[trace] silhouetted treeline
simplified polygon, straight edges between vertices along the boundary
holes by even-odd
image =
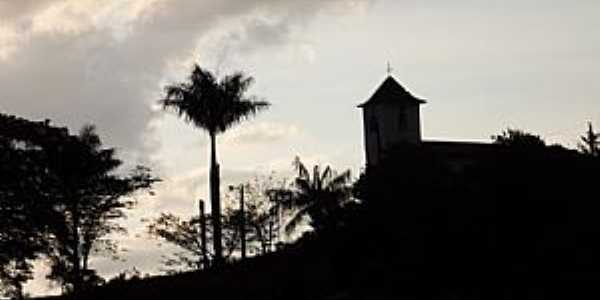
[[[335,211],[335,219],[320,223],[320,230],[306,233],[301,239],[278,252],[255,258],[220,269],[139,280],[123,285],[107,285],[87,295],[84,299],[130,298],[163,299],[201,295],[206,298],[235,299],[544,299],[568,299],[595,298],[598,294],[594,287],[600,278],[600,260],[597,255],[600,250],[600,231],[597,175],[600,170],[600,159],[590,151],[579,152],[556,145],[547,146],[540,137],[518,131],[507,131],[495,138],[494,144],[484,146],[487,152],[476,159],[462,160],[429,145],[399,145],[390,156],[377,167],[368,167],[354,186],[353,193],[361,204],[340,206]],[[314,176],[304,177],[309,183]]]
[[[464,290],[456,297],[478,299],[551,298],[554,290],[562,284],[576,280],[587,280],[594,282],[600,279],[600,260],[596,254],[600,249],[600,223],[597,214],[600,208],[597,190],[600,159],[557,146],[546,146],[538,137],[507,132],[503,135],[504,139],[496,139],[497,146],[492,156],[457,167],[457,162],[424,146],[420,147],[403,146],[398,148],[394,156],[376,168],[367,170],[356,186],[357,197],[364,199],[365,206],[353,224],[362,224],[355,230],[363,232],[364,240],[358,244],[377,245],[372,248],[357,247],[361,252],[372,253],[371,263],[382,257],[380,268],[363,271],[370,274],[375,286],[393,279],[397,284],[411,282],[430,286],[424,293],[433,296],[444,287],[477,287]],[[522,291],[514,294],[506,288],[525,288],[538,287],[542,293],[532,296]]]
[[[323,167],[316,165],[309,169],[297,156],[292,164],[297,174],[291,184],[286,184],[286,180],[276,181],[272,175],[267,177],[257,177],[252,181],[236,186],[230,186],[229,193],[225,194],[225,210],[221,217],[222,231],[222,240],[225,262],[230,263],[244,259],[243,251],[250,256],[263,255],[276,250],[288,241],[293,240],[295,236],[310,228],[318,234],[325,231],[334,230],[342,225],[339,214],[344,212],[350,205],[359,205],[351,200],[351,178],[349,169],[339,174],[329,166]],[[207,269],[215,257],[211,247],[214,236],[212,221],[208,214],[203,213],[203,201],[199,200],[201,215],[185,219],[171,213],[163,213],[157,218],[149,220],[148,233],[153,237],[177,247],[181,250],[166,258],[163,262],[166,273],[176,273],[185,271]],[[244,240],[245,247],[241,247]]]
[[[127,197],[137,191],[150,188],[157,179],[151,176],[148,169],[140,166],[124,176],[116,171],[123,163],[116,158],[114,149],[104,148],[93,126],[85,126],[78,135],[70,135],[67,129],[52,127],[48,121],[36,122],[0,114],[0,281],[3,293],[15,298],[23,297],[23,284],[32,278],[32,260],[44,257],[50,267],[48,278],[56,282],[65,290],[76,294],[87,286],[95,286],[100,278],[88,264],[92,252],[117,252],[117,244],[107,237],[112,233],[125,231],[116,221],[124,216],[124,211],[134,205],[135,201]]]

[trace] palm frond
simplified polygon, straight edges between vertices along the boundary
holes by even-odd
[[[224,132],[236,124],[268,108],[270,104],[265,101],[260,101],[253,97],[244,95],[253,82],[253,78],[240,72],[226,76],[220,81],[209,71],[203,69],[195,64],[187,82],[165,86],[165,97],[158,102],[166,110],[171,110],[188,122],[199,128],[206,130],[211,133],[216,134]]]
[[[327,166],[320,176],[320,180],[323,185],[323,183],[327,184],[331,179],[333,175],[333,172],[329,165]]]
[[[330,181],[328,185],[331,189],[335,189],[346,185],[351,179],[351,172],[350,170],[346,170],[345,172],[336,176]]]
[[[301,193],[310,193],[314,190],[309,179],[299,177],[295,179],[295,186],[299,191]]]
[[[254,78],[250,76],[247,76],[241,72],[237,72],[235,73],[224,77],[219,84],[224,92],[225,92],[229,99],[233,99],[242,100],[244,94],[254,82]]]
[[[319,165],[315,165],[313,168],[313,173],[312,177],[313,185],[313,189],[317,190],[321,190],[322,184],[320,180],[320,170]]]
[[[215,124],[217,134],[218,133],[224,132],[231,127],[255,115],[259,112],[267,109],[270,105],[268,102],[251,100],[251,98],[248,99],[228,102],[223,101],[223,104],[228,104],[223,108],[221,113],[222,117],[219,122]]]
[[[289,235],[293,233],[305,218],[307,212],[310,208],[310,206],[304,206],[294,213],[288,220],[284,227],[284,229],[287,235]]]
[[[309,173],[308,170],[304,164],[303,164],[298,156],[296,156],[293,162],[293,165],[294,167],[298,173],[298,178],[306,179],[309,177]]]

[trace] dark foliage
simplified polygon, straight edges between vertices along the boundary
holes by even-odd
[[[208,298],[231,299],[551,299],[597,298],[600,262],[597,254],[600,250],[600,223],[596,219],[600,206],[595,189],[600,163],[597,159],[560,147],[542,147],[536,142],[536,147],[507,147],[499,145],[494,155],[456,167],[457,162],[424,146],[401,145],[379,167],[367,169],[354,186],[354,196],[362,200],[361,205],[344,208],[342,216],[345,225],[336,229],[306,233],[300,240],[276,253],[272,253],[221,269],[145,280],[121,289],[100,289],[85,299],[105,299],[117,294],[124,298],[165,299],[196,293]]]
[[[279,229],[278,210],[277,204],[271,197],[271,192],[276,190],[280,192],[284,189],[278,189],[273,177],[258,177],[244,185],[245,208],[244,215],[244,221],[246,229],[246,241],[250,256],[263,255],[271,251]],[[195,216],[185,219],[170,213],[163,213],[157,218],[150,221],[147,227],[148,232],[151,236],[171,245],[178,247],[181,251],[165,258],[163,262],[166,272],[171,274],[185,271],[205,269],[203,261],[203,248],[201,236],[201,216]],[[225,196],[227,206],[221,218],[222,222],[224,253],[224,259],[229,262],[233,262],[241,249],[241,215],[237,190],[233,190]],[[205,215],[204,220],[206,228],[207,243],[206,247],[209,262],[214,260],[214,253],[211,249],[213,237],[213,227],[209,215]]]
[[[526,132],[521,130],[508,128],[499,135],[492,136],[494,143],[500,145],[513,148],[512,149],[529,151],[537,149],[544,149],[546,145],[545,141],[538,135]]]
[[[517,141],[500,145],[512,147],[508,152],[505,147],[499,147],[495,157],[469,164],[457,170],[451,161],[439,153],[428,152],[426,148],[405,146],[379,168],[367,170],[355,187],[357,196],[364,200],[365,206],[356,224],[362,224],[358,230],[364,232],[362,244],[378,246],[374,248],[356,247],[371,255],[370,262],[380,261],[379,268],[363,271],[372,274],[373,285],[380,286],[379,282],[389,282],[390,278],[407,278],[396,283],[428,284],[431,288],[420,294],[435,297],[438,292],[453,294],[457,297],[475,299],[519,299],[552,297],[544,292],[561,280],[598,280],[594,270],[600,267],[600,261],[592,254],[600,249],[600,244],[595,237],[600,233],[600,225],[594,213],[600,208],[597,196],[587,187],[595,185],[595,175],[600,169],[600,162],[560,147],[543,147],[539,137],[513,133],[502,141]],[[522,287],[551,287],[538,290],[530,297]],[[353,239],[358,241],[355,230]]]
[[[56,280],[69,290],[79,290],[85,283],[94,284],[100,280],[94,271],[88,268],[88,260],[93,251],[114,251],[116,244],[107,238],[108,234],[125,230],[114,221],[124,216],[124,211],[135,203],[129,196],[137,190],[147,189],[156,181],[145,167],[138,167],[128,176],[117,175],[116,170],[122,163],[114,157],[114,150],[103,148],[92,126],[84,127],[78,136],[70,136],[67,129],[51,127],[48,122],[34,122],[10,116],[0,115],[1,178],[0,183],[0,223],[0,277],[11,293],[21,294],[23,283],[31,278],[31,260],[43,255],[49,259],[51,267],[50,278]]]
[[[52,203],[49,198],[47,185],[50,175],[48,168],[48,154],[45,150],[70,140],[66,130],[50,126],[48,122],[34,122],[12,116],[0,114],[0,284],[1,290],[11,297],[18,298],[22,297],[24,283],[32,278],[31,261],[36,258],[47,249],[49,245],[46,237],[48,225],[51,219],[49,213]]]
[[[165,243],[173,245],[182,250],[175,253],[171,256],[166,256],[163,262],[165,268],[164,271],[169,274],[177,273],[192,270],[199,270],[204,268],[204,263],[200,230],[200,216],[192,217],[188,219],[183,219],[171,213],[163,213],[148,225],[148,233],[152,236],[160,240]],[[223,255],[225,260],[229,260],[234,252],[239,249],[240,243],[239,226],[236,217],[226,213],[222,217],[222,238],[224,249]],[[206,223],[207,235],[207,253],[209,261],[214,260],[214,253],[209,246],[212,245],[213,228],[211,220],[207,214],[204,219]]]
[[[288,233],[296,229],[306,215],[310,218],[310,225],[315,231],[320,232],[330,230],[334,230],[341,225],[341,214],[345,206],[350,204],[350,194],[351,188],[350,184],[351,176],[350,169],[339,174],[329,166],[325,167],[322,171],[320,165],[315,165],[311,172],[301,161],[299,157],[296,157],[293,163],[297,175],[294,181],[294,189],[291,204],[295,211],[287,223],[285,228]]]
[[[115,149],[103,148],[99,136],[95,134],[94,127],[87,126],[82,129],[75,142],[50,151],[49,169],[53,172],[49,185],[52,191],[49,197],[53,200],[51,221],[48,225],[51,248],[47,253],[51,263],[51,272],[48,277],[60,283],[67,289],[76,293],[81,289],[98,281],[96,273],[88,268],[89,258],[93,251],[116,254],[116,244],[106,236],[112,233],[117,233],[126,231],[116,221],[125,216],[125,210],[132,208],[135,204],[135,199],[129,196],[140,190],[149,189],[157,179],[152,177],[147,168],[139,166],[126,176],[117,175],[117,168],[123,163],[114,157]]]
[[[586,134],[580,137],[581,141],[579,148],[582,153],[595,157],[600,156],[600,134],[596,133],[593,128],[591,121],[588,125],[588,129]]]

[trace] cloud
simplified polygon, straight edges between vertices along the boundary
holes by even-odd
[[[173,158],[173,152],[157,132],[165,114],[153,108],[165,84],[180,81],[188,74],[191,63],[195,61],[206,67],[215,68],[222,62],[230,65],[240,63],[246,57],[262,51],[286,52],[311,62],[318,55],[312,47],[313,42],[302,30],[322,14],[343,14],[360,10],[372,0],[257,0],[251,1],[223,0],[103,0],[0,0],[0,107],[0,111],[33,119],[51,119],[55,125],[67,126],[74,132],[87,123],[95,124],[106,145],[116,147],[125,162],[153,162],[160,168]],[[140,228],[136,221],[141,217],[168,210],[187,211],[194,207],[193,200],[206,195],[206,166],[199,165],[200,169],[169,170],[164,183],[157,188],[157,197],[141,204],[125,223],[136,232]],[[227,143],[250,146],[260,143],[282,143],[301,132],[296,126],[277,123],[260,123],[232,132]],[[224,186],[249,179],[257,173],[251,165],[244,168],[232,163],[227,165],[237,168],[223,168]],[[134,252],[146,243],[132,238],[127,242]],[[98,261],[99,269],[105,264],[115,267],[106,261]],[[181,157],[191,156],[188,148]],[[187,172],[179,177],[178,172]]]
[[[303,133],[298,126],[289,124],[268,122],[261,122],[259,123],[253,123],[242,127],[238,127],[231,132],[226,134],[224,137],[224,146],[238,146],[242,145],[246,146],[259,145],[268,146],[269,144],[285,142],[297,137]]]
[[[156,117],[151,108],[161,94],[161,87],[167,80],[180,80],[189,69],[190,61],[200,58],[204,64],[217,61],[222,49],[211,47],[205,38],[212,36],[221,40],[214,45],[234,44],[230,53],[249,53],[267,47],[286,44],[297,40],[293,29],[308,23],[310,19],[325,10],[336,12],[342,8],[351,9],[354,4],[371,1],[341,0],[319,1],[223,1],[212,0],[200,1],[135,0],[131,1],[56,0],[52,1],[1,1],[4,21],[0,27],[0,91],[3,111],[37,119],[49,118],[74,130],[89,122],[95,123],[108,144],[117,146],[129,156],[143,159],[156,145],[149,147],[146,142],[153,133],[149,123]],[[315,56],[306,42],[300,41],[300,46],[307,56]],[[177,61],[186,63],[172,65]]]
[[[55,2],[58,2],[58,0],[22,0],[18,1],[4,0],[0,0],[0,19],[6,22],[11,21],[17,20],[23,17],[34,15],[38,11],[42,9]]]
[[[195,210],[198,199],[204,199],[207,203],[207,210],[210,210],[210,203],[208,203],[208,168],[198,168],[180,176],[176,176],[169,179],[158,185],[156,189],[156,196],[146,200],[136,211],[136,215],[143,217],[154,215],[167,211],[186,216],[198,212]],[[252,168],[243,168],[237,169],[225,168],[221,170],[221,188],[223,193],[226,193],[228,185],[234,185],[249,181],[262,173]],[[136,222],[136,218],[131,217],[132,222]]]

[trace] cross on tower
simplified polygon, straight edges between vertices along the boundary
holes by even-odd
[[[392,68],[390,63],[388,61],[387,66],[387,74],[390,75],[392,74],[393,70],[393,68]]]

